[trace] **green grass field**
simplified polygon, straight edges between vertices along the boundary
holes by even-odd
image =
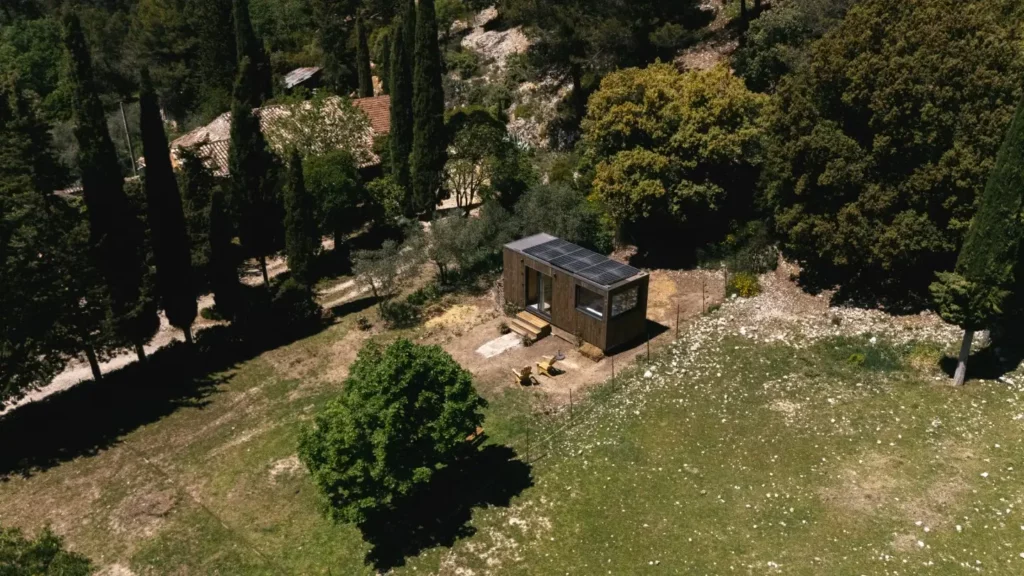
[[[574,407],[571,428],[567,409],[541,416],[529,391],[510,391],[491,399],[487,425],[490,444],[509,445],[526,459],[526,427],[529,420],[532,486],[517,488],[496,506],[480,504],[435,535],[426,527],[424,543],[393,570],[400,574],[900,574],[1024,574],[1024,519],[1021,515],[1024,415],[1016,372],[1003,381],[976,381],[955,390],[936,377],[941,348],[935,343],[893,343],[883,337],[831,337],[797,346],[759,341],[716,327],[710,316],[686,338],[655,354],[652,364],[634,366]],[[116,445],[0,484],[0,523],[34,528],[48,519],[74,546],[102,565],[118,564],[138,574],[371,574],[363,559],[372,548],[355,527],[331,525],[318,511],[314,489],[294,457],[297,430],[313,411],[336,392],[340,383],[325,377],[349,329],[345,321],[320,334],[252,359],[229,371],[201,406],[183,406],[162,418],[127,432]],[[469,474],[452,491],[503,483],[500,473]]]

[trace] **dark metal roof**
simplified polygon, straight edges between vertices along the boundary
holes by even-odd
[[[615,261],[605,256],[561,239],[554,238],[522,249],[525,254],[602,286],[609,287],[617,283],[631,278],[641,273],[639,269]]]

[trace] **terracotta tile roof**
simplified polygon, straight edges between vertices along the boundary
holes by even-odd
[[[370,119],[371,127],[376,135],[386,135],[390,133],[390,96],[386,95],[372,97],[353,100],[353,104],[363,110]]]
[[[226,112],[205,126],[199,127],[173,141],[170,146],[172,153],[172,162],[177,165],[178,160],[176,151],[182,148],[196,148],[199,156],[205,160],[209,168],[218,176],[228,176],[228,157],[230,146],[231,112]],[[370,152],[375,136],[390,134],[390,96],[380,96],[371,98],[353,99],[353,105],[363,111],[369,118],[371,134],[368,134],[365,143],[368,160],[363,162],[363,166],[374,165],[381,160]],[[283,105],[270,105],[253,110],[260,120],[261,128],[266,134],[267,128],[277,120],[290,114],[289,106]]]

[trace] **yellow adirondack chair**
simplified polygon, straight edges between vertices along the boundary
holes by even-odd
[[[527,366],[520,370],[512,369],[512,373],[514,377],[514,382],[522,386],[528,386],[537,382],[533,376],[531,367]]]
[[[558,373],[555,367],[557,360],[556,356],[543,356],[541,362],[537,362],[536,364],[539,373],[552,378]]]

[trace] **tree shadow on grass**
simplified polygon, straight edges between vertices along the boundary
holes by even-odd
[[[474,508],[509,507],[511,499],[533,484],[530,466],[518,459],[515,451],[508,446],[489,445],[477,450],[473,450],[465,457],[435,474],[429,485],[389,511],[370,519],[360,526],[364,539],[372,546],[365,560],[382,573],[405,564],[405,559],[433,547],[442,546],[451,547],[457,540],[474,535],[477,530],[469,524]]]
[[[1008,335],[1006,337],[995,339],[986,347],[971,355],[967,362],[967,379],[997,380],[1016,370],[1024,359],[1024,339]],[[939,362],[940,367],[951,379],[954,375],[958,362],[958,357],[945,355]]]
[[[371,307],[377,303],[377,298],[370,296],[349,301],[329,309],[330,314],[335,318],[341,318],[356,313],[361,312]]]
[[[125,435],[142,426],[158,421],[183,407],[204,408],[218,387],[229,380],[222,372],[273,348],[283,345],[317,331],[316,326],[305,333],[292,333],[286,338],[281,333],[269,330],[256,337],[249,331],[229,326],[215,326],[197,333],[194,350],[178,342],[152,353],[144,364],[136,362],[106,374],[101,382],[85,381],[43,399],[21,406],[0,418],[0,437],[3,447],[0,451],[0,483],[15,475],[27,477],[78,457],[94,455],[117,444]]]

